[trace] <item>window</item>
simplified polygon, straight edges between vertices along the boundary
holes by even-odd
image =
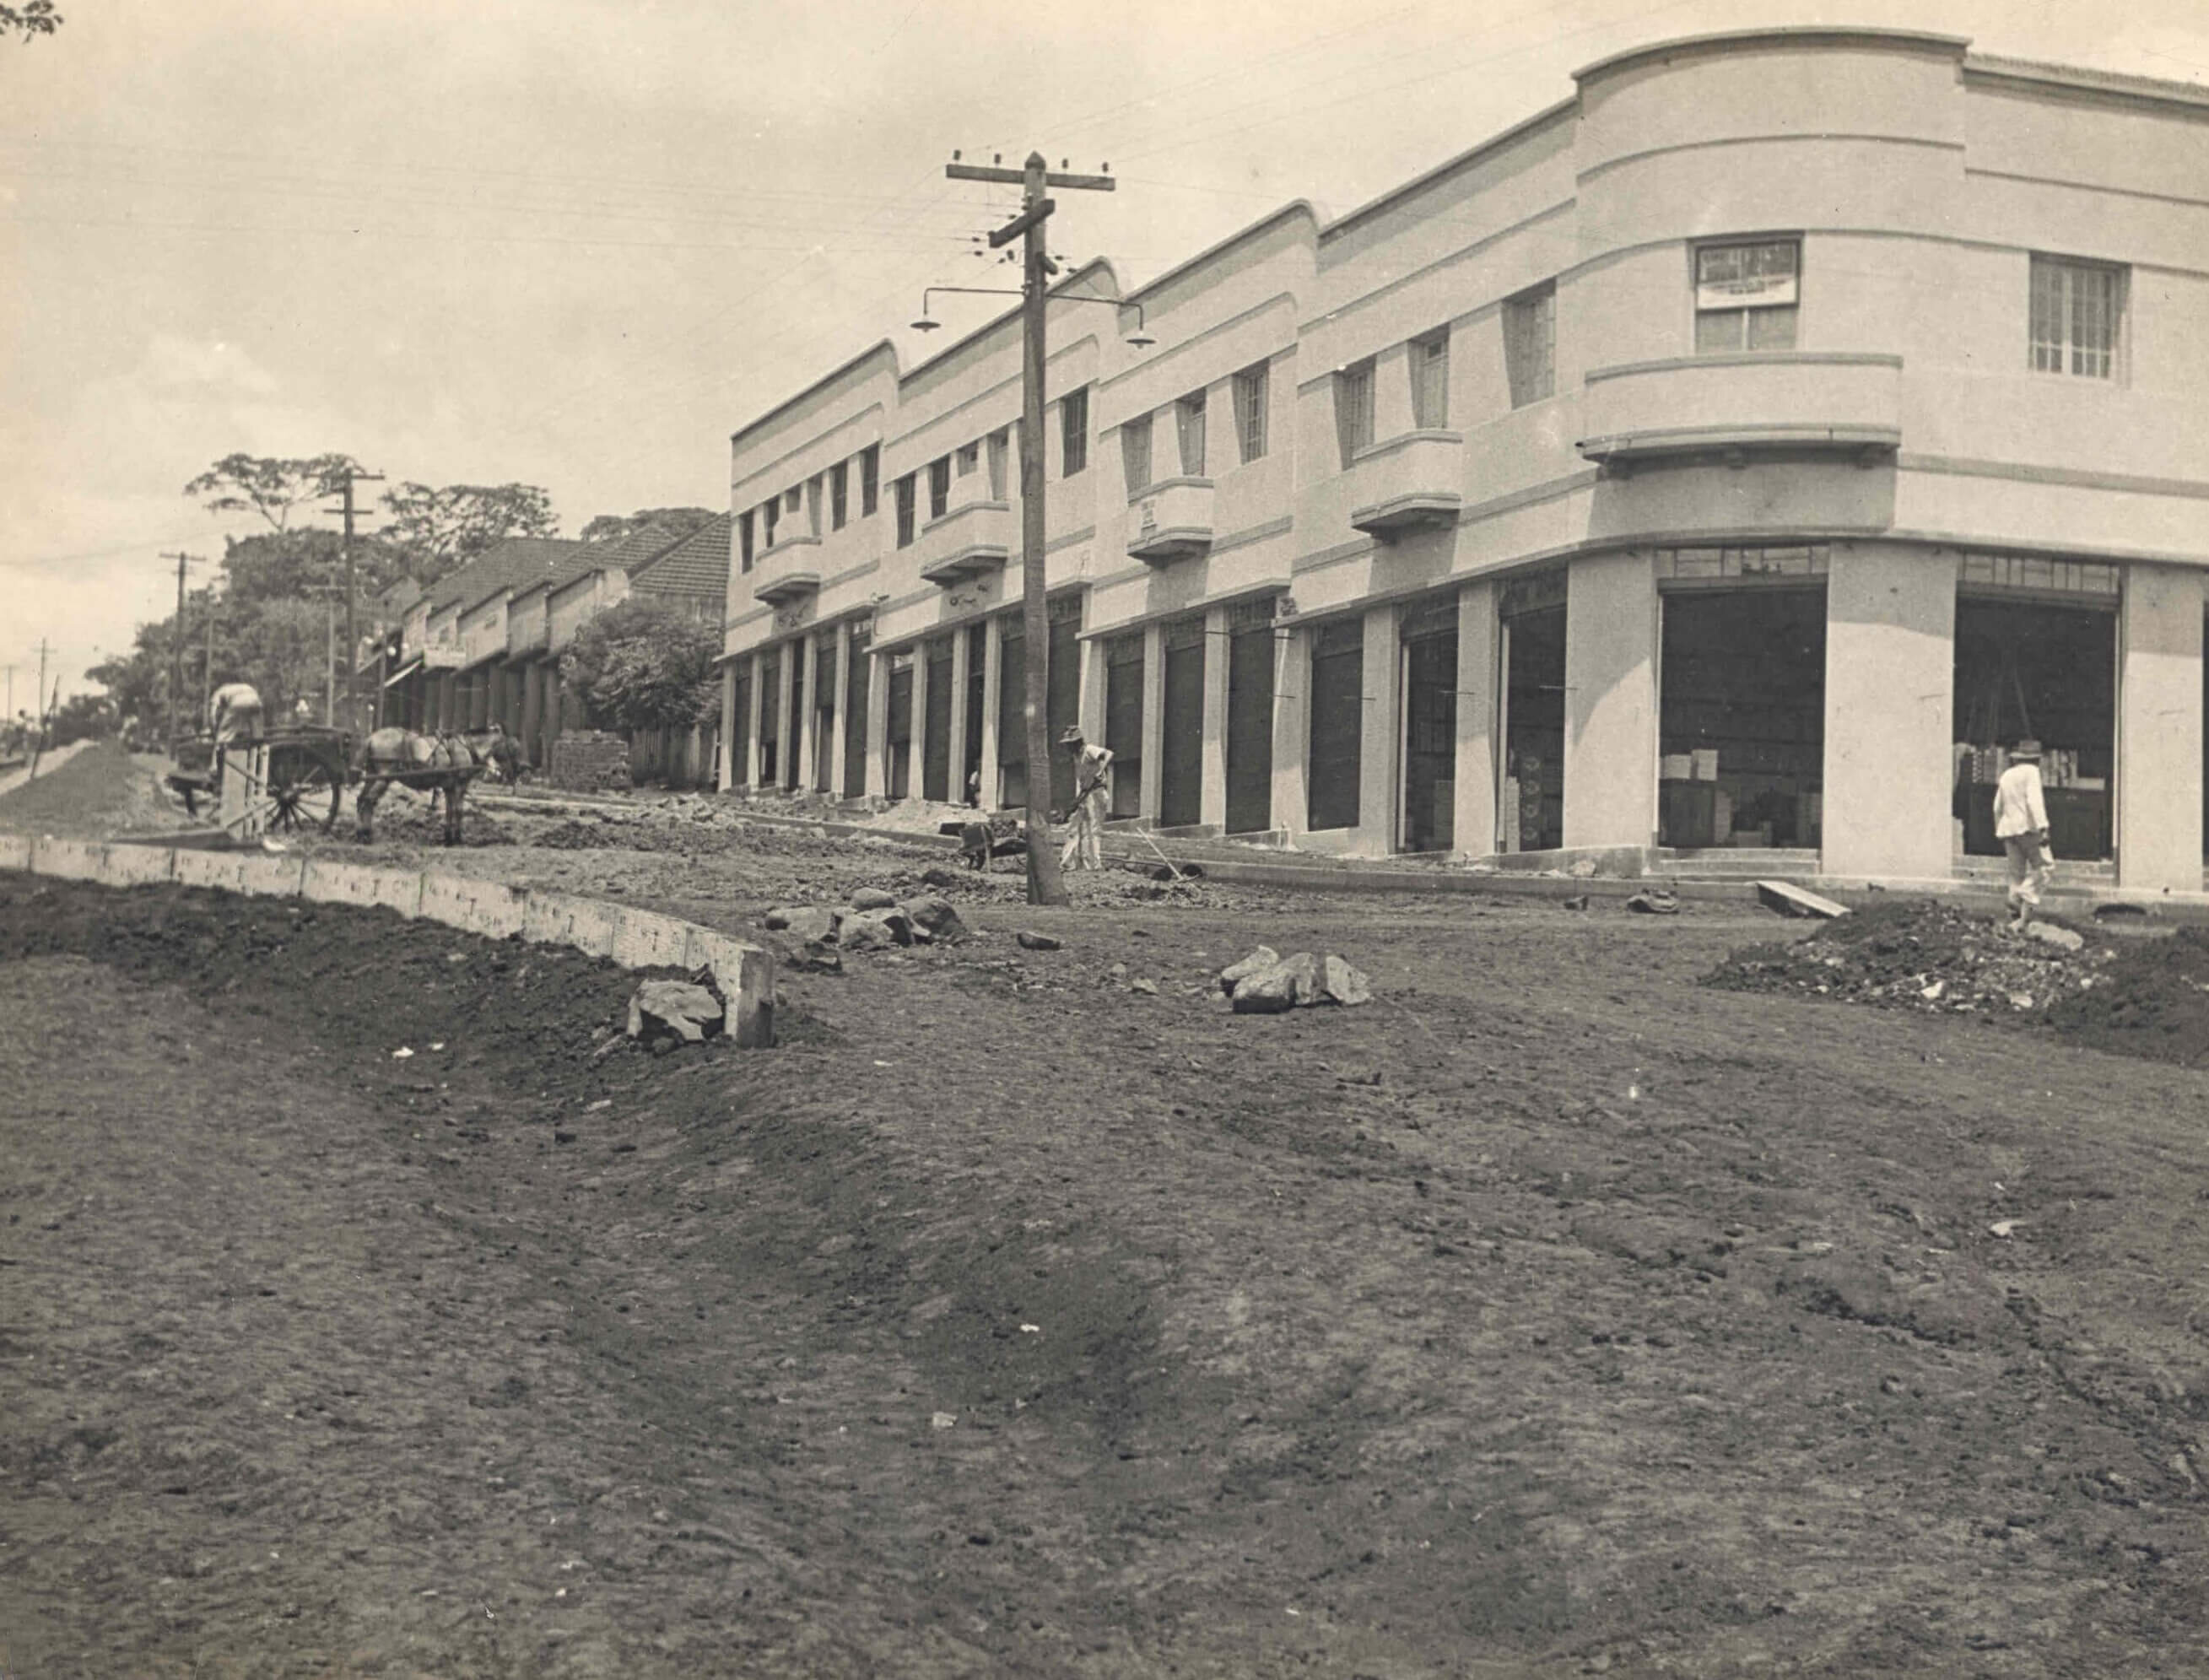
[[[949,456],[938,458],[929,465],[929,514],[930,520],[941,518],[948,512],[951,477],[951,461]]]
[[[1339,370],[1334,379],[1335,415],[1342,466],[1346,471],[1358,453],[1374,442],[1374,364],[1370,358]]]
[[[1507,371],[1511,405],[1515,408],[1545,400],[1555,394],[1555,352],[1556,288],[1553,281],[1506,302],[1503,311]]]
[[[1792,349],[1796,346],[1798,310],[1799,241],[1784,240],[1701,246],[1695,252],[1695,350],[1699,353]]]
[[[861,501],[861,517],[872,517],[878,509],[880,458],[879,446],[870,445],[860,455]]]
[[[1180,400],[1176,407],[1181,471],[1185,476],[1204,477],[1206,467],[1206,392],[1200,390]]]
[[[1085,387],[1066,394],[1061,401],[1062,477],[1070,478],[1086,470],[1088,425],[1088,388]]]
[[[993,432],[988,438],[988,481],[990,499],[1000,503],[1008,499],[1007,485],[1011,431],[1008,428]]]
[[[1234,376],[1233,393],[1241,463],[1248,464],[1266,455],[1267,444],[1268,366],[1262,362]]]
[[[740,550],[740,571],[747,573],[752,569],[755,555],[755,530],[753,512],[748,509],[740,517],[737,522]]]
[[[805,507],[808,514],[810,534],[817,538],[822,533],[824,496],[824,480],[822,475],[816,474],[809,480],[805,487]]]
[[[1152,417],[1147,414],[1122,423],[1120,433],[1128,496],[1131,500],[1150,486],[1152,480]]]
[[[2107,266],[2037,256],[2031,260],[2030,344],[2031,366],[2036,370],[2106,379],[2115,377],[2124,294],[2124,270]]]
[[[916,485],[914,475],[907,473],[894,483],[896,529],[896,545],[900,549],[911,545],[915,537],[916,513]]]
[[[832,528],[840,530],[848,523],[848,462],[839,461],[831,467],[828,478]]]
[[[1421,430],[1445,428],[1448,425],[1448,395],[1449,334],[1447,327],[1412,341],[1410,346],[1410,371],[1414,427]]]
[[[980,464],[980,445],[978,442],[960,447],[955,454],[955,475],[963,478],[978,471]]]
[[[776,530],[780,508],[780,497],[770,498],[762,505],[761,511],[763,521],[763,547],[770,550],[775,545]]]

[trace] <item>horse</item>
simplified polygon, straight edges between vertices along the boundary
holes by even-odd
[[[430,792],[434,803],[441,794],[444,809],[443,843],[449,846],[460,844],[462,809],[467,784],[493,766],[492,737],[473,738],[450,732],[428,735],[394,726],[374,731],[363,742],[358,766],[362,780],[356,798],[357,838],[364,842],[373,840],[373,810],[388,787],[395,784]]]

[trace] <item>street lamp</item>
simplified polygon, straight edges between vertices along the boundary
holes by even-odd
[[[1141,351],[1155,346],[1156,339],[1147,332],[1143,307],[1140,302],[1063,293],[1056,295],[1050,301],[1109,305],[1117,308],[1133,307],[1137,310],[1138,320],[1135,332],[1124,337],[1123,341],[1131,349]],[[1026,295],[1021,290],[1005,288],[980,288],[946,286],[924,288],[922,315],[909,324],[912,330],[924,334],[940,329],[942,324],[930,316],[928,300],[936,292],[947,292],[1020,297]]]

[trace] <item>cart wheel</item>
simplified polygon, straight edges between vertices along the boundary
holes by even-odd
[[[267,791],[273,805],[272,825],[289,832],[304,824],[316,824],[327,833],[334,824],[341,802],[342,783],[325,763],[313,762],[271,767]]]

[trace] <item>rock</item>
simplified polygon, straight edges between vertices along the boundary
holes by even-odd
[[[895,895],[885,890],[875,888],[860,888],[851,895],[851,903],[854,908],[864,911],[892,909],[897,906],[898,900]]]
[[[1321,1002],[1318,964],[1310,954],[1303,952],[1239,978],[1232,993],[1233,1010],[1238,1014],[1283,1012],[1292,1008]]]
[[[1680,912],[1676,895],[1668,889],[1651,888],[1633,894],[1626,901],[1626,907],[1631,912],[1645,914],[1676,915]]]
[[[2049,922],[2032,922],[2026,926],[2025,931],[2029,936],[2045,944],[2066,951],[2078,951],[2083,948],[2085,942],[2083,936],[2074,930]]]
[[[949,900],[938,895],[921,895],[908,899],[900,906],[918,934],[922,929],[939,942],[951,943],[965,938],[967,931],[958,912]]]
[[[924,884],[939,888],[948,888],[959,885],[959,876],[954,870],[937,866],[932,866],[923,872],[920,878]]]
[[[789,972],[841,972],[842,962],[837,948],[829,942],[820,941],[795,942],[785,938],[767,942],[779,970]]]
[[[902,912],[893,908],[857,912],[844,922],[839,930],[839,943],[846,952],[886,949],[912,942],[912,925]]]
[[[1365,974],[1338,956],[1330,954],[1324,959],[1321,983],[1327,997],[1338,1003],[1352,1006],[1369,1003],[1372,997],[1369,979]]]
[[[778,915],[783,918],[779,926],[797,943],[834,942],[837,936],[838,918],[835,912],[822,906],[802,906],[770,912],[771,917]],[[766,924],[772,928],[778,925],[771,918]]]
[[[1278,965],[1282,959],[1272,947],[1261,945],[1244,958],[1222,970],[1219,977],[1221,990],[1232,996],[1238,983],[1246,977]]]
[[[654,980],[644,982],[630,999],[627,1031],[629,1038],[640,1039],[652,1034],[654,1026],[688,1042],[696,1042],[720,1027],[725,1014],[722,1000],[707,988],[686,982]]]
[[[1016,933],[1016,941],[1022,948],[1035,951],[1054,951],[1062,948],[1062,942],[1055,936],[1031,930],[1021,930]]]
[[[1562,907],[1567,911],[1585,912],[1589,908],[1591,900],[1589,894],[1580,894],[1567,898],[1562,901]]]
[[[1139,978],[1129,982],[1128,989],[1130,992],[1156,997],[1159,991],[1156,983],[1149,978]]]
[[[788,929],[793,916],[805,913],[804,906],[779,906],[770,910],[761,918],[761,925],[767,930],[780,931]]]

